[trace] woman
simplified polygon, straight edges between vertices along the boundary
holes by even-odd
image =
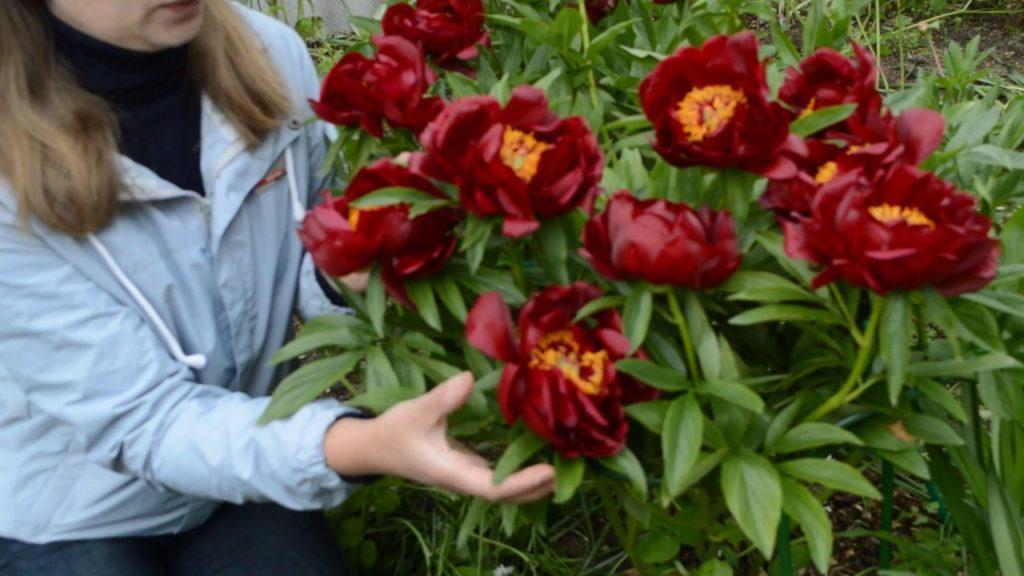
[[[0,574],[343,574],[343,563],[318,513],[301,513],[339,504],[354,485],[354,476],[390,474],[493,500],[530,501],[551,493],[552,467],[534,466],[494,487],[487,463],[447,441],[445,417],[464,402],[473,384],[465,374],[374,419],[344,417],[355,413],[332,400],[317,401],[283,422],[255,426],[281,373],[267,361],[286,340],[297,300],[314,301],[316,283],[293,230],[321,184],[316,172],[326,152],[324,125],[309,122],[308,98],[317,93],[318,79],[301,39],[276,21],[222,0],[3,0],[0,8],[0,347]]]

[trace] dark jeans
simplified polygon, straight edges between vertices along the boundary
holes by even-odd
[[[9,576],[264,576],[274,575],[317,576],[325,575],[352,576],[321,512],[299,513],[271,504],[249,504],[244,506],[223,505],[205,524],[179,535],[72,541],[35,545],[0,538],[0,575]]]

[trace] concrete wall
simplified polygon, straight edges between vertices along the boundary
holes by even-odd
[[[312,13],[323,17],[325,21],[326,32],[335,32],[348,30],[348,15],[365,16],[372,16],[380,2],[379,0],[283,0],[290,18],[294,20],[299,2],[303,2],[305,12],[309,15],[312,5]],[[252,4],[260,4],[259,0],[255,0]],[[266,0],[262,1],[266,4]]]

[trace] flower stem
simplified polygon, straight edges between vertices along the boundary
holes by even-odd
[[[884,300],[873,297],[871,315],[851,373],[847,379],[837,392],[804,419],[804,423],[817,421],[849,401],[849,397],[863,375],[870,361],[874,342],[876,338],[882,312],[884,308]]]
[[[589,50],[590,45],[589,22],[589,18],[586,9],[586,4],[583,0],[579,0],[577,4],[581,19],[582,47],[585,58]],[[592,105],[596,108],[598,104],[598,100],[596,84],[596,78],[592,66],[588,64],[588,83]]]
[[[675,322],[678,328],[684,347],[687,366],[690,373],[690,378],[695,381],[700,380],[700,373],[689,328],[681,309],[674,289],[670,288],[667,292],[669,306]]]
[[[856,321],[845,302],[842,292],[837,288],[836,284],[829,284],[830,292],[835,300],[840,311],[847,322],[850,331],[858,345],[863,345],[864,341],[864,336],[857,326]]]
[[[507,255],[513,276],[514,281],[518,289],[525,294],[527,290],[524,272],[520,256],[514,243],[510,241],[505,244]]]

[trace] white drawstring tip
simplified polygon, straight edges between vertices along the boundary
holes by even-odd
[[[208,361],[206,356],[202,354],[193,354],[191,355],[187,355],[181,358],[180,361],[187,366],[195,370],[203,370],[206,366]]]

